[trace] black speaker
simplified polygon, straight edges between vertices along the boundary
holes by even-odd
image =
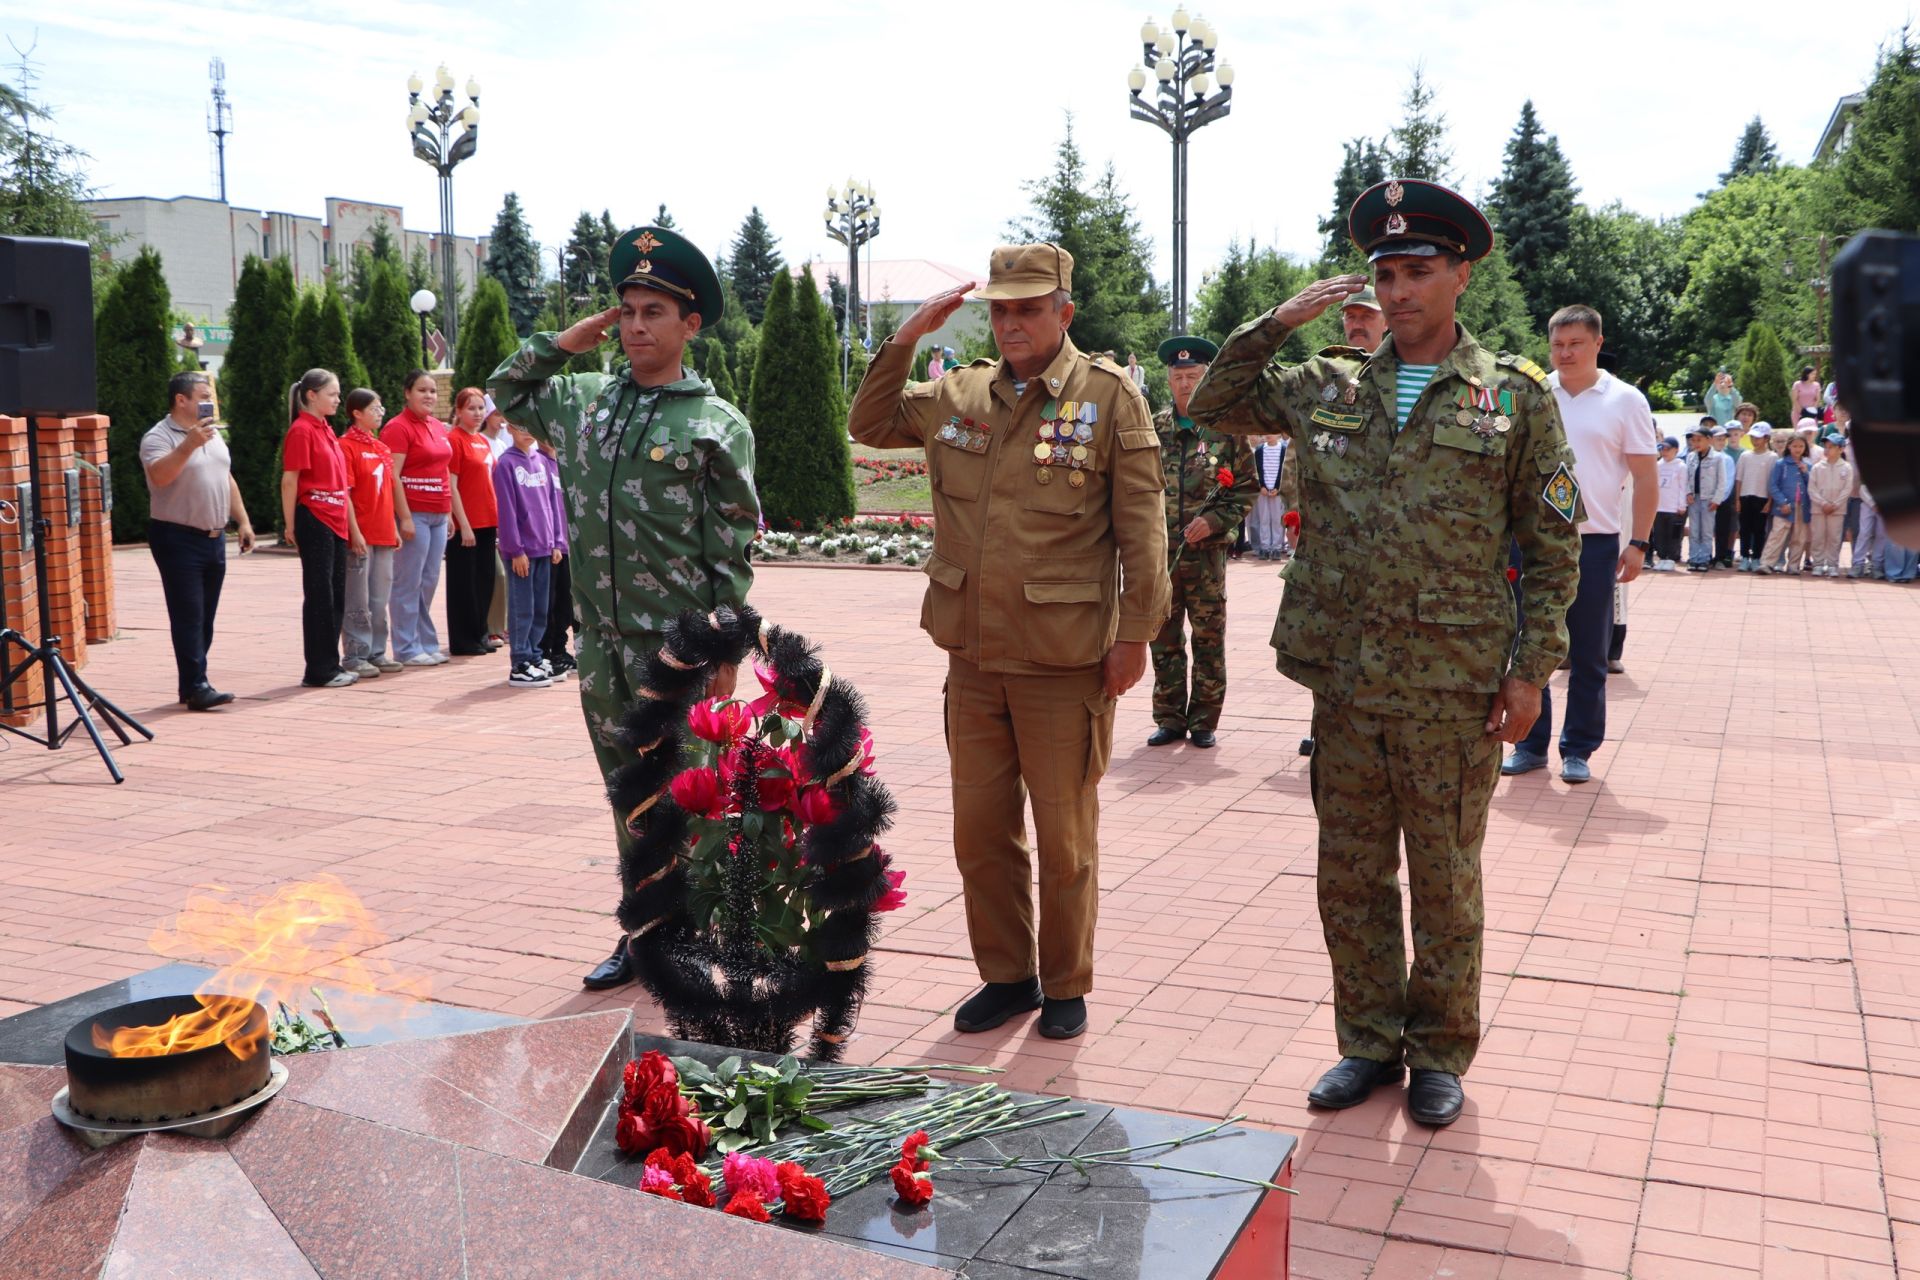
[[[0,236],[0,414],[57,416],[94,411],[97,407],[90,245],[77,241],[30,237]]]

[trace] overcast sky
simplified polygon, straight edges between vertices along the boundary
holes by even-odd
[[[1115,164],[1165,268],[1170,239],[1170,142],[1127,114],[1126,72],[1138,57],[1141,20],[1171,12],[1110,0],[799,5],[711,0],[685,6],[596,0],[511,4],[490,0],[65,0],[62,4],[0,0],[0,30],[22,48],[38,36],[39,96],[56,107],[58,134],[91,154],[91,180],[103,196],[215,195],[206,119],[208,58],[224,57],[237,130],[228,141],[228,193],[236,206],[320,216],[327,195],[404,205],[408,227],[438,229],[434,173],[411,155],[403,127],[406,77],[446,63],[460,82],[477,75],[483,87],[480,150],[454,174],[457,231],[486,233],[507,191],[517,191],[543,244],[560,245],[579,210],[609,208],[621,226],[646,222],[663,199],[683,229],[710,250],[724,248],[751,204],[763,209],[789,258],[845,254],[821,232],[826,186],[853,176],[875,186],[885,217],[873,254],[977,266],[1026,203],[1020,183],[1048,172],[1069,111],[1090,165]],[[1801,6],[1618,0],[1606,7],[1455,0],[1332,6],[1229,0],[1202,6],[1237,74],[1232,114],[1193,136],[1190,207],[1194,286],[1234,237],[1312,254],[1343,140],[1390,130],[1414,59],[1422,60],[1451,126],[1456,185],[1475,196],[1496,173],[1523,100],[1529,97],[1570,158],[1585,199],[1667,216],[1684,212],[1725,166],[1746,120],[1761,114],[1787,160],[1806,162],[1839,96],[1863,87],[1880,45],[1908,18],[1910,0],[1843,0],[1810,13]]]

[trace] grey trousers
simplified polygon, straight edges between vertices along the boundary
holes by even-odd
[[[1287,539],[1283,519],[1286,509],[1284,498],[1257,494],[1246,522],[1249,537],[1256,552],[1277,552],[1287,549]]]
[[[388,614],[396,547],[369,547],[367,556],[347,556],[345,610],[342,631],[342,655],[344,659],[374,660],[386,655],[388,643]]]

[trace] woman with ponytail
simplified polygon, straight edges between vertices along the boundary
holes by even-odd
[[[281,490],[284,538],[295,546],[301,558],[303,591],[302,626],[305,667],[301,683],[310,687],[339,688],[355,683],[358,677],[340,665],[340,637],[344,614],[348,549],[364,557],[366,551],[348,495],[346,460],[328,420],[339,409],[341,395],[335,374],[318,368],[307,371],[289,390],[289,409],[292,420],[283,444]]]
[[[434,666],[447,662],[431,614],[445,553],[452,503],[449,465],[452,455],[447,425],[433,415],[439,389],[431,373],[415,368],[402,381],[405,405],[382,429],[379,439],[388,446],[399,483],[392,490],[399,541],[395,556],[390,604],[393,657],[408,667]]]

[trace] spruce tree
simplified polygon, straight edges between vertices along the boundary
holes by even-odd
[[[1433,109],[1437,93],[1425,79],[1423,67],[1416,65],[1403,101],[1403,120],[1391,132],[1385,148],[1390,176],[1446,184],[1450,182],[1452,153],[1446,142],[1447,117]]]
[[[459,346],[456,354],[454,383],[456,388],[475,387],[485,388],[488,379],[496,369],[517,351],[519,344],[510,321],[507,295],[497,280],[484,276],[460,321]]]
[[[1737,144],[1728,170],[1721,174],[1719,180],[1721,185],[1750,174],[1770,172],[1778,168],[1779,160],[1777,150],[1766,129],[1760,116],[1756,115],[1748,124]]]
[[[730,280],[743,305],[746,316],[754,324],[762,324],[777,277],[786,274],[784,262],[778,251],[778,242],[757,206],[753,206],[732,244],[727,258]]]
[[[594,300],[610,287],[606,277],[607,247],[599,222],[584,210],[577,217],[564,250],[564,264],[560,277],[570,312],[577,308],[583,311],[592,305]],[[576,302],[581,298],[588,299],[585,303]]]
[[[220,375],[221,402],[228,425],[233,474],[248,512],[259,515],[263,530],[274,523],[271,513],[278,512],[278,477],[273,474],[274,460],[289,422],[288,395],[292,380],[292,330],[295,302],[291,265],[284,257],[267,264],[250,255],[243,264],[228,322],[233,335]]]
[[[423,288],[438,294],[442,284],[437,266],[426,245],[418,244],[406,261],[406,285],[409,296]]]
[[[483,273],[501,283],[507,295],[510,318],[515,334],[529,334],[541,308],[539,248],[526,221],[517,193],[508,191],[490,236]]]
[[[108,443],[113,499],[113,535],[116,542],[144,538],[150,509],[138,448],[145,432],[170,411],[167,383],[175,370],[170,331],[170,299],[159,254],[149,247],[110,278],[95,321],[97,408],[110,419]]]
[[[809,270],[804,271],[798,285],[784,270],[774,279],[768,299],[754,384],[751,416],[756,440],[756,479],[766,517],[774,527],[810,527],[854,514],[851,466],[831,323]]]
[[[1821,175],[1824,208],[1829,209],[1826,230],[1844,238],[1862,229],[1874,227],[1909,232],[1920,230],[1920,46],[1905,28],[1881,51],[1876,69],[1852,122],[1847,145],[1829,159]]]
[[[347,288],[348,301],[354,309],[364,304],[371,285],[372,272],[375,265],[383,262],[401,263],[402,257],[400,246],[384,218],[374,220],[367,240],[354,244]]]
[[[1549,291],[1552,264],[1569,249],[1577,191],[1570,168],[1555,137],[1544,132],[1530,99],[1526,101],[1506,149],[1502,172],[1486,202],[1489,219],[1501,237],[1514,276],[1525,294],[1535,330],[1543,331],[1552,311],[1567,300]]]
[[[369,386],[368,376],[354,348],[350,320],[344,296],[335,282],[330,277],[318,296],[317,327],[311,366],[331,369],[339,379],[343,394],[357,388]],[[352,421],[343,403],[335,419],[335,425],[343,429]]]
[[[1335,176],[1333,202],[1329,216],[1319,221],[1318,228],[1323,238],[1322,260],[1330,264],[1339,263],[1353,252],[1349,232],[1348,216],[1354,202],[1365,190],[1385,180],[1387,159],[1380,146],[1371,139],[1358,138],[1343,144],[1343,161]]]
[[[1253,317],[1255,309],[1247,256],[1236,240],[1230,242],[1225,260],[1200,291],[1192,327],[1194,333],[1221,344],[1236,327]]]
[[[365,368],[365,385],[376,391],[388,413],[397,413],[404,404],[402,382],[407,371],[425,364],[417,319],[408,306],[403,273],[399,262],[382,262],[371,268],[367,300],[353,315],[353,348]]]
[[[1485,258],[1473,264],[1469,286],[1459,300],[1456,313],[1459,322],[1486,350],[1544,356],[1538,330],[1533,328],[1525,294],[1515,279],[1501,238],[1496,234],[1492,251]]]
[[[320,291],[310,284],[297,290],[290,345],[289,372],[295,380],[308,369],[318,367],[317,361],[320,312]]]
[[[665,202],[660,202],[654,223],[654,225],[668,229],[676,229],[676,224],[668,211]]]
[[[1778,427],[1791,422],[1791,389],[1787,355],[1775,331],[1763,322],[1755,321],[1748,331],[1745,354],[1736,373],[1737,382],[1743,397],[1758,407],[1761,419]]]

